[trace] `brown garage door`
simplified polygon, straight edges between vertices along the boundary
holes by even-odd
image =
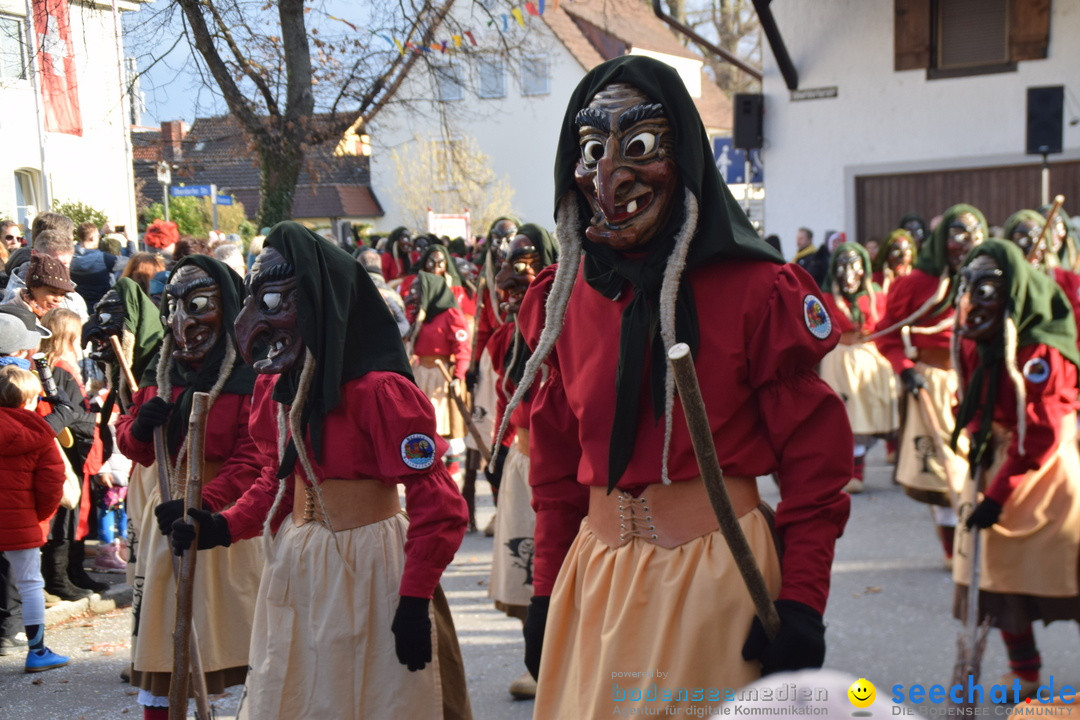
[[[1009,166],[903,174],[857,176],[855,180],[858,240],[881,239],[895,227],[899,218],[910,212],[917,212],[928,220],[954,204],[964,202],[971,204],[983,211],[991,225],[1001,225],[1015,210],[1039,207],[1041,192],[1041,164]],[[1051,163],[1050,195],[1064,194],[1066,211],[1075,214],[1080,213],[1080,161]]]

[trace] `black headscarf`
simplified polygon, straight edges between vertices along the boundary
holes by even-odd
[[[1010,241],[992,238],[973,249],[965,260],[965,267],[978,257],[985,255],[991,257],[1002,271],[1009,296],[1006,308],[1017,329],[1017,349],[1031,345],[1046,345],[1054,348],[1067,360],[1080,368],[1080,354],[1077,347],[1077,331],[1070,302],[1056,282],[1030,265],[1019,247]],[[977,414],[982,413],[980,427],[973,437],[969,455],[972,467],[976,467],[987,447],[1006,350],[1003,333],[989,342],[977,344],[979,364],[973,371],[958,412],[952,442],[954,449],[960,432]]]
[[[297,282],[300,336],[315,358],[314,376],[300,420],[301,428],[309,433],[316,460],[321,461],[325,418],[341,401],[341,386],[372,371],[395,372],[412,380],[412,374],[397,325],[368,274],[348,253],[298,223],[287,221],[274,226],[264,244],[278,251],[294,269]],[[279,377],[273,392],[274,401],[290,406],[296,397],[302,366],[298,365]],[[294,440],[290,440],[279,469],[279,478],[292,474],[297,456]]]
[[[400,226],[393,229],[389,235],[386,247],[386,251],[395,259],[401,259],[405,264],[407,271],[410,260],[407,254],[403,257],[399,257],[398,245],[402,236],[409,233],[408,227]]]
[[[191,265],[205,271],[216,283],[221,292],[223,333],[216,345],[212,348],[198,367],[182,361],[170,362],[170,375],[173,386],[184,388],[175,402],[175,407],[169,418],[166,435],[170,453],[174,454],[178,452],[186,433],[195,392],[209,392],[218,379],[228,344],[236,345],[234,323],[240,311],[245,294],[243,281],[237,273],[220,261],[206,255],[196,254],[183,257],[170,272],[166,285],[171,284],[177,272],[183,267]],[[235,363],[222,389],[223,394],[249,395],[253,392],[256,372],[241,360]],[[156,385],[157,355],[149,364],[143,376],[142,386]],[[167,316],[168,294],[163,292],[159,313],[163,321]]]
[[[546,267],[558,261],[558,245],[547,230],[535,224],[529,223],[519,226],[518,234],[524,235],[530,239],[539,256],[542,267]],[[515,331],[515,341],[508,350],[505,364],[507,375],[516,388],[523,376],[525,366],[532,354],[526,343],[520,338],[521,332],[518,327]],[[516,348],[518,352],[515,357],[514,353]]]
[[[698,216],[683,275],[704,264],[724,259],[750,259],[783,264],[783,256],[760,238],[721,178],[715,164],[710,143],[693,102],[677,72],[665,63],[642,56],[627,55],[603,63],[587,73],[572,94],[562,123],[555,166],[555,200],[557,209],[567,192],[577,192],[573,174],[580,158],[579,133],[574,119],[599,91],[615,82],[634,86],[653,102],[661,104],[675,135],[675,159],[680,185],[698,199]],[[585,253],[584,276],[589,285],[609,299],[618,298],[628,282],[635,288],[634,297],[622,314],[616,389],[616,408],[609,455],[609,489],[614,487],[632,457],[642,385],[650,388],[655,419],[664,413],[664,380],[666,369],[663,344],[658,331],[659,294],[667,261],[685,221],[682,192],[672,194],[676,208],[666,226],[645,245],[634,248],[633,257],[585,239],[584,232],[592,212],[584,196],[577,193],[580,226],[569,230],[580,235]],[[676,301],[676,337],[696,351],[698,336],[696,311],[688,283],[681,283]],[[650,377],[645,375],[646,352],[653,352]]]
[[[925,219],[917,213],[910,212],[901,217],[897,225],[898,229],[906,229],[905,225],[910,222],[914,222],[918,224],[922,230],[923,238],[922,243],[928,239],[928,227]],[[912,239],[916,246],[922,245],[913,236]]]

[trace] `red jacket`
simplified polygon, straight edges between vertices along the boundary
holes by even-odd
[[[467,524],[466,503],[440,458],[447,450],[447,442],[435,433],[435,418],[431,403],[412,382],[393,372],[372,371],[341,386],[342,401],[326,416],[321,464],[311,457],[320,482],[325,478],[348,479],[375,479],[389,486],[403,483],[409,524],[406,536],[404,570],[399,591],[401,595],[430,598],[441,576],[461,544]],[[256,381],[249,430],[261,454],[262,474],[238,502],[223,513],[233,541],[258,536],[279,488],[278,478],[276,405],[271,396],[278,375],[261,375]],[[422,436],[435,446],[426,468],[406,456],[407,442]],[[293,507],[294,482],[290,478],[285,484],[285,492],[271,526],[275,532]]]
[[[890,327],[909,316],[938,290],[940,279],[915,268],[910,274],[893,282],[888,293],[885,316],[880,319],[877,326],[878,331]],[[915,366],[915,362],[905,355],[900,328],[875,340],[877,349],[890,363],[896,373]],[[911,344],[917,348],[948,348],[952,334],[951,327],[933,334],[911,333]],[[931,308],[911,325],[919,327],[933,327],[953,315],[952,307],[937,314],[930,316]]]
[[[28,549],[43,546],[48,535],[49,520],[58,508],[63,492],[65,471],[55,439],[56,435],[48,424],[34,413],[20,408],[0,408],[0,478],[0,551]]]
[[[747,477],[778,474],[781,495],[774,526],[784,546],[780,598],[796,600],[824,612],[834,547],[849,515],[849,497],[841,490],[851,476],[853,439],[842,400],[815,374],[814,367],[838,342],[839,332],[828,320],[815,281],[798,266],[736,260],[713,263],[688,272],[682,281],[692,290],[698,314],[700,337],[695,364],[708,411],[719,461],[726,474]],[[622,312],[633,296],[629,288],[613,302],[588,286],[580,271],[567,310],[563,331],[547,361],[552,371],[546,383],[534,392],[530,439],[530,481],[537,518],[534,575],[536,595],[549,595],[561,564],[588,509],[588,487],[607,485],[609,446],[615,410],[615,379]],[[665,423],[655,421],[644,390],[632,459],[617,486],[627,488],[660,482]],[[689,481],[700,475],[680,403],[676,397],[668,469],[672,482]],[[528,290],[517,319],[526,339],[535,346],[555,265],[542,271]]]
[[[454,376],[463,381],[471,358],[471,349],[466,321],[460,309],[451,307],[436,316],[425,321],[418,335],[413,348],[413,354],[419,356],[429,356],[434,355],[453,356],[455,365],[453,370]]]
[[[208,415],[204,450],[206,461],[224,463],[214,478],[204,478],[201,498],[204,505],[215,512],[228,506],[239,497],[252,485],[262,469],[261,460],[253,440],[247,431],[252,396],[222,393],[215,401]],[[116,428],[117,445],[123,454],[134,462],[147,467],[155,462],[153,443],[139,441],[131,435],[131,427],[140,406],[157,395],[157,386],[147,386],[137,391],[127,414],[118,417]],[[171,401],[175,402],[184,388],[178,386],[173,388]]]

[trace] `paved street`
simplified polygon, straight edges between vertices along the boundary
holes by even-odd
[[[890,481],[891,469],[883,464],[880,444],[870,452],[867,492],[853,498],[853,511],[846,535],[839,543],[827,620],[829,649],[825,666],[869,679],[876,684],[879,698],[873,709],[877,718],[890,715],[883,702],[893,685],[949,683],[955,652],[955,638],[960,624],[948,617],[953,585],[943,567],[927,509],[906,498]],[[98,720],[141,717],[131,688],[120,682],[119,673],[127,659],[128,609],[70,620],[48,631],[48,642],[55,650],[73,656],[70,667],[31,676],[22,673],[22,653],[0,658],[0,717],[4,720]],[[513,702],[505,688],[522,671],[520,623],[495,612],[487,597],[487,579],[490,568],[490,540],[477,533],[468,536],[444,579],[464,652],[476,720],[525,720],[531,717],[532,702]],[[1043,681],[1080,686],[1080,644],[1076,626],[1062,623],[1035,629],[1044,663]],[[1006,668],[1005,652],[996,632],[992,632],[982,664],[982,682],[992,684]],[[217,718],[232,718],[238,694],[215,699]],[[482,527],[491,513],[490,496],[482,494],[477,517]],[[777,495],[769,478],[759,481],[765,498],[774,503]]]

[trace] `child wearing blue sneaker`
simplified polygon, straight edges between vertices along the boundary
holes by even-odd
[[[33,412],[42,391],[41,384],[33,374],[15,364],[0,366],[0,436],[5,440],[0,446],[0,550],[9,562],[22,603],[23,620],[29,647],[25,667],[26,672],[38,672],[66,665],[70,658],[52,652],[44,644],[45,612],[40,550],[47,537],[50,519],[57,509],[62,495],[65,474],[55,433],[46,421]],[[13,346],[24,347],[15,336],[28,332],[20,320],[4,316],[0,318],[0,355],[5,355],[3,346],[14,340]]]

